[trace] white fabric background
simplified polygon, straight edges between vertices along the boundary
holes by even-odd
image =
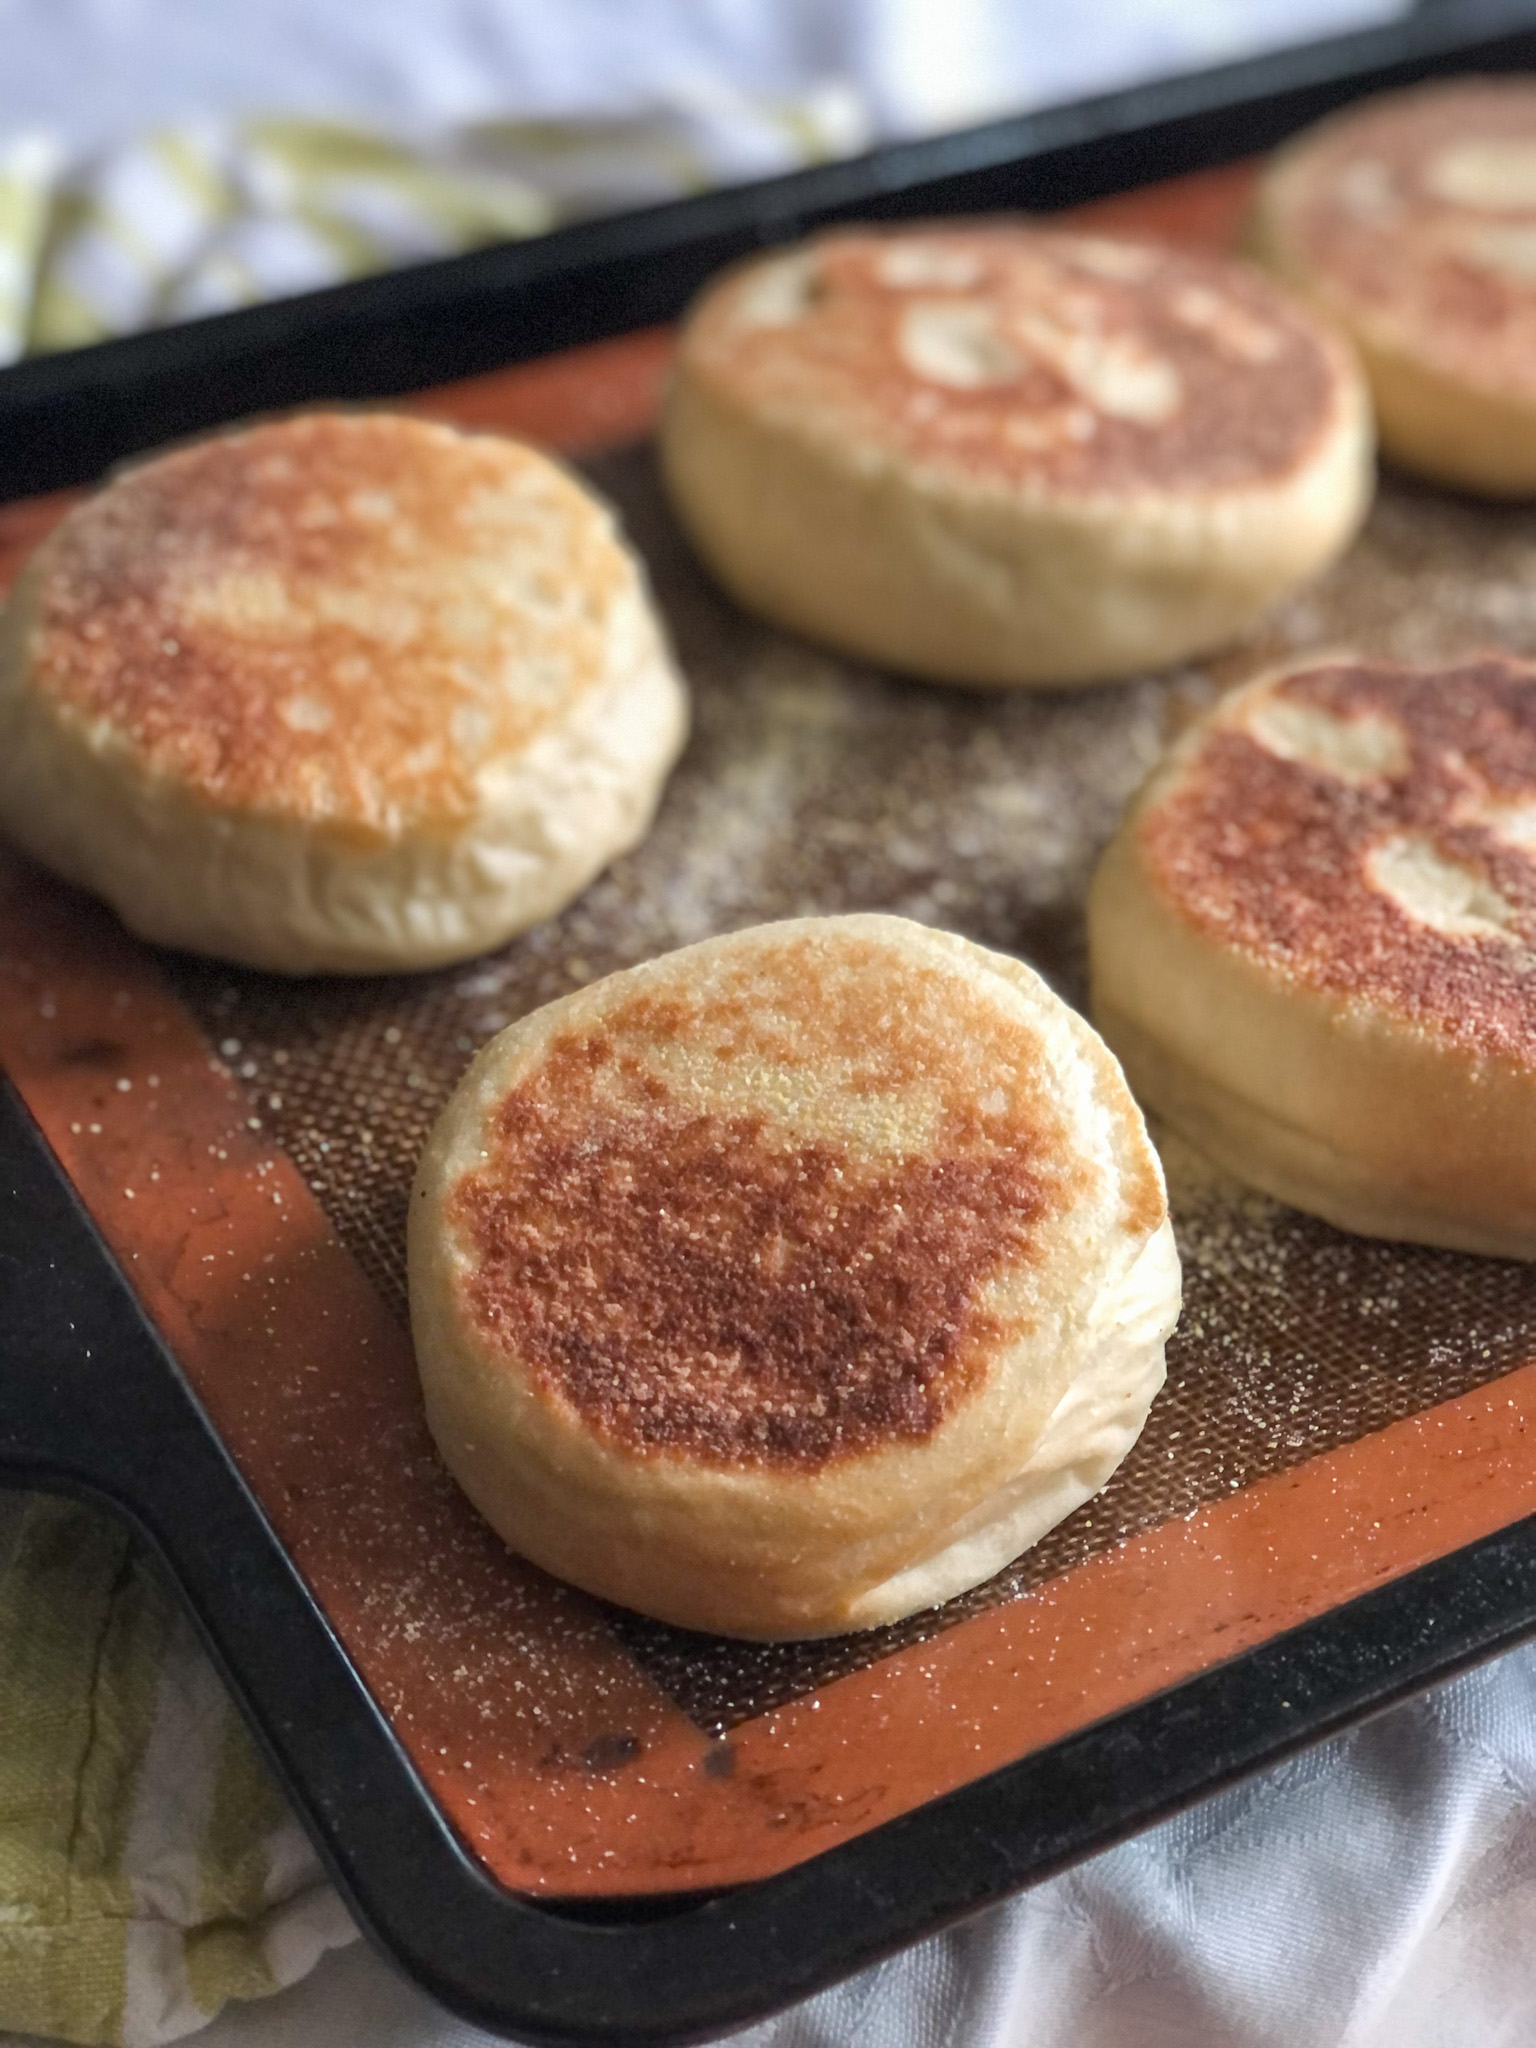
[[[1522,1652],[1188,1814],[738,2039],[752,2048],[1530,2048],[1536,2033],[1536,1652]],[[0,0],[0,141],[24,128],[46,130],[72,151],[106,145],[160,120],[268,108],[391,122],[413,132],[476,117],[635,110],[728,76],[773,93],[839,77],[861,89],[878,133],[916,132],[1056,99],[1396,11],[1386,0],[918,0],[187,0]],[[447,2019],[360,1944],[327,1956],[307,1982],[266,2002],[229,2011],[199,2037],[205,2048],[464,2048],[491,2038]]]
[[[56,133],[71,150],[117,141],[150,123],[260,108],[393,122],[411,128],[499,115],[629,112],[724,75],[765,95],[795,92],[825,77],[844,77],[862,87],[881,133],[924,131],[1108,87],[1401,12],[1401,0],[0,0],[0,136],[26,126]]]

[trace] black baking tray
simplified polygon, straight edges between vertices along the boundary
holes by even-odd
[[[128,1517],[160,1556],[354,1912],[382,1949],[455,2013],[537,2043],[702,2040],[781,2006],[1536,1631],[1536,1520],[1521,1522],[784,1874],[711,1896],[540,1903],[494,1884],[448,1829],[18,1097],[0,1082],[0,1483],[76,1492]],[[831,219],[1064,206],[1255,152],[1358,94],[1443,72],[1536,66],[1536,4],[1467,0],[1364,33],[837,165],[0,372],[0,494],[13,496],[75,483],[162,439],[278,405],[390,395],[668,318],[721,261]]]

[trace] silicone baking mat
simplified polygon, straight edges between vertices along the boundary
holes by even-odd
[[[1536,1508],[1536,1478],[1513,1453],[1536,1401],[1536,1268],[1352,1239],[1222,1181],[1177,1145],[1165,1148],[1187,1285],[1166,1388],[1136,1449],[1106,1490],[986,1588],[895,1628],[826,1643],[760,1647],[695,1636],[601,1607],[522,1566],[492,1539],[438,1467],[420,1417],[404,1324],[403,1231],[410,1172],[432,1119],[475,1047],[513,1018],[591,978],[718,930],[802,912],[893,909],[1029,958],[1074,1002],[1082,998],[1081,901],[1097,850],[1169,734],[1217,691],[1284,653],[1346,646],[1413,659],[1491,642],[1536,655],[1536,514],[1467,504],[1388,478],[1365,534],[1343,564],[1215,662],[1093,693],[999,697],[913,685],[853,664],[746,619],[707,582],[668,516],[644,434],[665,370],[667,338],[648,334],[432,394],[422,409],[563,446],[616,505],[645,559],[694,695],[695,732],[651,836],[565,913],[498,954],[428,977],[290,983],[140,947],[95,906],[11,861],[0,876],[0,1054],[368,1684],[455,1827],[500,1879],[531,1891],[636,1893],[717,1885],[781,1869]],[[1250,174],[1211,174],[1091,209],[1103,224],[1218,246],[1232,236]],[[63,499],[0,512],[0,546],[12,568]]]

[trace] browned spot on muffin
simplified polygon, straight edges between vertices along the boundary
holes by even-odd
[[[298,818],[373,837],[419,823],[449,827],[474,813],[481,766],[527,744],[599,676],[625,563],[601,517],[561,472],[515,444],[385,415],[311,415],[194,445],[131,470],[67,518],[37,557],[31,685],[99,737],[212,805]]]
[[[1436,360],[1463,373],[1536,395],[1536,84],[1521,78],[1483,78],[1441,84],[1367,104],[1334,121],[1305,143],[1306,157],[1287,173],[1283,233],[1333,293],[1384,320]]]
[[[701,306],[683,338],[684,361],[726,395],[805,430],[975,481],[1023,487],[1036,480],[1066,492],[1235,487],[1283,478],[1301,465],[1336,422],[1338,366],[1309,324],[1260,278],[1215,259],[1010,225],[833,234],[801,251],[740,272]]]
[[[459,1284],[464,1312],[490,1346],[609,1441],[645,1455],[673,1451],[718,1464],[773,1463],[810,1470],[887,1444],[928,1438],[977,1385],[991,1353],[1023,1334],[1022,1311],[987,1299],[987,1281],[1034,1264],[1041,1227],[1081,1198],[1094,1171],[1070,1150],[1033,1035],[953,974],[920,968],[890,974],[888,950],[858,939],[818,958],[792,944],[760,947],[723,987],[643,989],[596,1023],[561,1034],[495,1110],[483,1163],[462,1177],[447,1202],[448,1224],[466,1251]],[[914,1087],[923,1096],[922,1141],[893,1145],[880,1117]],[[718,1069],[764,1072],[772,1071],[758,1106],[720,1106]],[[853,1137],[798,1096],[836,1064],[838,1103],[853,1110]],[[682,1045],[693,1064],[687,1079],[667,1078],[667,1051]],[[800,1107],[773,1108],[784,1074],[806,1076],[789,1087]],[[866,1145],[857,1136],[866,1117],[886,1135]]]
[[[562,1141],[515,1098],[502,1115],[497,1175],[470,1176],[455,1193],[449,1213],[472,1244],[477,1267],[465,1286],[475,1323],[547,1391],[564,1396],[597,1433],[640,1453],[675,1451],[718,1464],[777,1463],[815,1469],[836,1458],[929,1436],[977,1384],[987,1348],[1009,1333],[976,1302],[977,1284],[1000,1266],[1029,1259],[1034,1224],[1049,1202],[1023,1157],[915,1159],[872,1175],[829,1146],[765,1144],[763,1120],[700,1117],[680,1126],[645,1120]]]
[[[1139,839],[1154,884],[1204,935],[1329,995],[1384,1006],[1461,1044],[1525,1061],[1536,1059],[1536,698],[1536,667],[1490,656],[1453,669],[1418,673],[1367,663],[1330,665],[1285,679],[1270,695],[1279,702],[1313,707],[1348,726],[1365,718],[1385,722],[1402,736],[1402,760],[1396,771],[1346,778],[1304,759],[1286,758],[1247,727],[1215,726],[1171,793],[1142,816]],[[1395,881],[1396,870],[1424,866],[1450,882],[1446,904],[1416,914]]]

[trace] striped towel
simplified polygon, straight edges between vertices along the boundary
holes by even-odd
[[[124,1530],[94,1511],[43,1497],[0,1495],[0,2028],[131,2048],[172,2041],[198,2028],[227,2001],[274,1991],[304,1975],[325,1950],[355,1939],[355,1931],[184,1619],[141,1549]]]
[[[338,283],[379,270],[543,232],[564,221],[660,201],[829,159],[868,145],[870,122],[854,88],[831,81],[788,101],[763,101],[713,79],[673,92],[666,104],[632,117],[573,122],[485,122],[432,137],[407,138],[311,119],[263,117],[197,122],[157,131],[75,164],[44,134],[0,138],[0,363]]]

